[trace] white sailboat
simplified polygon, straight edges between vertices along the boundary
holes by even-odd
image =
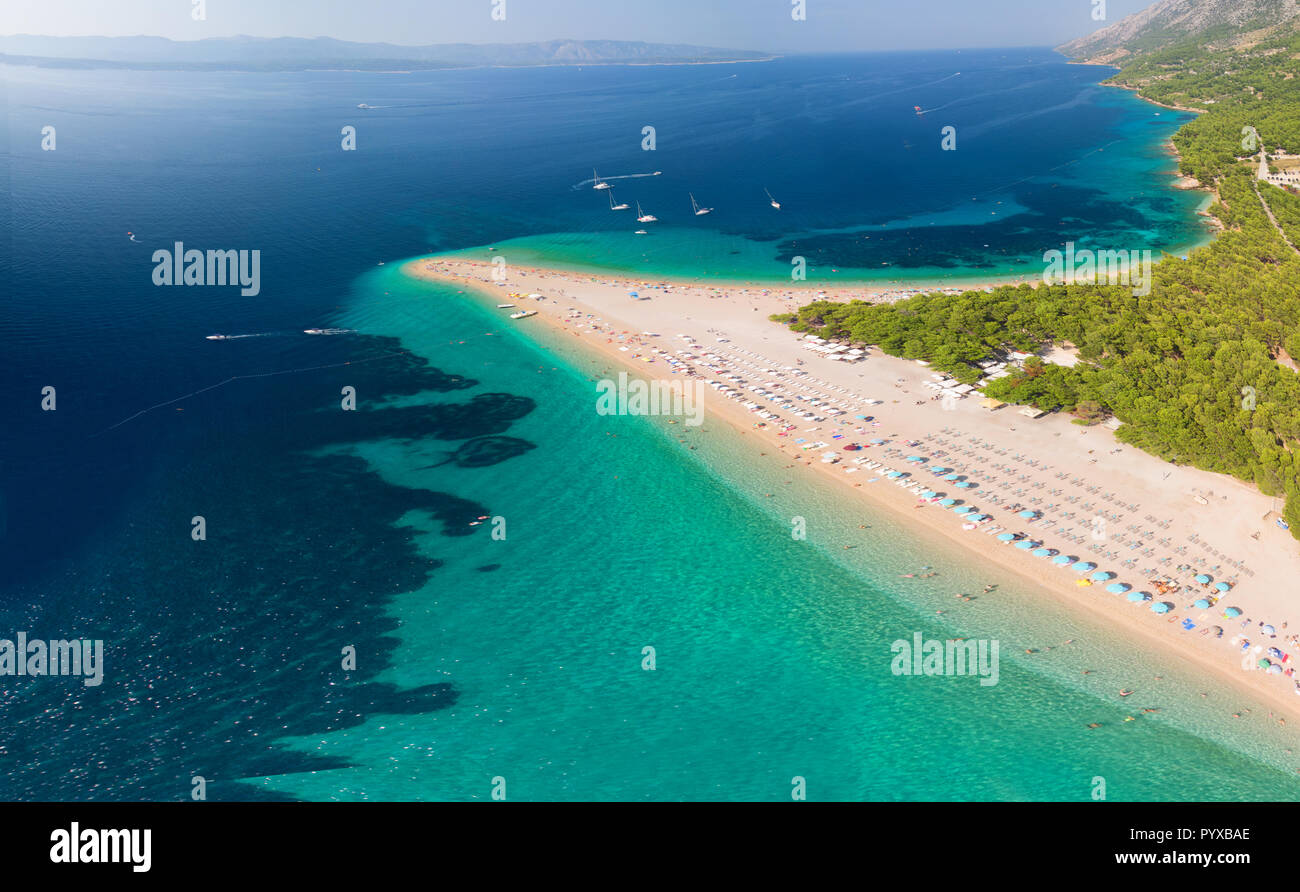
[[[765,188],[764,190],[769,200],[772,207],[779,210],[781,208],[781,204],[774,199],[771,195],[769,191]]]
[[[644,223],[657,222],[658,218],[652,215],[643,212],[638,201],[637,206],[637,222]]]
[[[690,196],[693,209],[695,216],[701,216],[706,215],[712,212],[713,208],[706,208],[699,206],[692,194],[688,193]]]
[[[630,205],[623,203],[615,204],[612,189],[608,191],[610,206],[610,210],[622,210],[629,209]]]
[[[600,179],[595,169],[593,169],[593,176],[594,182],[593,189],[598,190],[607,190],[611,188],[610,184],[605,182]]]

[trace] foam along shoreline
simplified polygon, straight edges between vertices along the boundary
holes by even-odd
[[[1300,608],[1290,596],[1300,575],[1300,547],[1271,520],[1272,500],[1233,478],[1169,464],[1118,442],[1106,427],[1081,428],[1060,415],[1029,419],[1011,405],[992,412],[976,395],[947,401],[929,387],[934,376],[927,367],[870,350],[858,361],[844,362],[807,348],[809,342],[768,319],[769,314],[791,312],[810,297],[808,290],[722,284],[670,284],[616,276],[512,266],[498,283],[491,263],[441,256],[409,261],[405,274],[459,286],[498,302],[504,292],[525,295],[511,300],[539,314],[507,325],[552,325],[602,356],[647,378],[704,380],[706,412],[771,445],[772,459],[826,474],[896,512],[900,524],[929,527],[996,565],[1030,579],[1068,605],[1106,617],[1158,648],[1188,658],[1207,671],[1206,687],[1231,684],[1276,708],[1269,721],[1300,717],[1300,677],[1290,674],[1300,656]],[[870,290],[852,291],[857,300],[888,300]],[[953,509],[968,508],[987,519],[973,523]],[[1073,568],[1078,561],[1097,565],[1084,573]]]

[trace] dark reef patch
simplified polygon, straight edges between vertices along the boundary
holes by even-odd
[[[813,268],[836,267],[867,269],[995,269],[1005,271],[1008,264],[1023,266],[1026,273],[1041,267],[1043,252],[1062,248],[1066,241],[1074,241],[1079,248],[1142,249],[1151,245],[1131,244],[1131,231],[1152,225],[1137,202],[1115,201],[1099,190],[1066,186],[1029,184],[1015,189],[1015,201],[1026,210],[1000,220],[972,225],[929,225],[908,227],[905,222],[891,223],[887,228],[815,235],[779,243],[777,259],[788,265],[795,256],[803,256]],[[1168,196],[1156,199],[1142,198],[1140,205],[1156,210],[1173,206]],[[991,251],[1006,260],[989,261]]]
[[[324,733],[358,725],[372,715],[443,710],[456,702],[454,683],[437,683],[404,690],[373,679],[390,664],[396,623],[384,610],[391,596],[423,587],[440,566],[415,550],[416,530],[396,523],[408,511],[422,512],[441,523],[441,536],[473,536],[469,521],[491,513],[487,506],[451,493],[408,489],[386,483],[355,456],[319,447],[386,438],[467,441],[449,454],[448,466],[478,469],[529,451],[533,444],[500,434],[534,408],[531,400],[497,392],[425,407],[371,408],[392,397],[433,391],[454,394],[477,382],[433,368],[391,339],[369,337],[330,349],[363,362],[305,375],[265,378],[254,387],[226,387],[190,404],[185,414],[157,412],[121,429],[120,444],[138,437],[182,437],[190,445],[172,467],[155,469],[144,492],[120,509],[124,523],[90,543],[77,567],[83,578],[47,577],[5,587],[0,609],[4,629],[27,630],[32,637],[104,639],[105,677],[97,688],[72,678],[7,679],[0,692],[0,785],[9,799],[187,799],[194,774],[207,778],[211,799],[283,799],[236,779],[343,767],[339,759],[285,749],[274,742],[281,737]],[[357,388],[358,411],[342,411],[338,396],[345,385]],[[53,603],[44,593],[79,588],[83,597]],[[206,540],[191,538],[191,517],[204,517]],[[343,669],[344,648],[355,648],[355,669]],[[110,434],[101,447],[116,447]]]

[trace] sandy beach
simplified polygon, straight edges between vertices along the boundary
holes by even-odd
[[[770,318],[816,298],[816,286],[774,288],[751,284],[650,282],[612,275],[509,266],[496,281],[492,262],[455,256],[411,260],[404,273],[449,284],[537,314],[508,324],[553,326],[617,365],[646,378],[704,381],[705,412],[770,446],[770,458],[792,469],[792,486],[800,473],[823,473],[896,514],[900,523],[929,527],[997,566],[1027,577],[1062,603],[1097,614],[1204,668],[1209,686],[1234,685],[1271,705],[1271,721],[1293,724],[1300,684],[1291,672],[1300,653],[1300,610],[1293,596],[1300,573],[1300,546],[1274,522],[1275,501],[1233,478],[1169,464],[1121,443],[1105,426],[1081,427],[1060,414],[1031,419],[1014,406],[985,409],[977,391],[958,400],[941,399],[930,368],[867,348],[859,361],[838,361]],[[825,299],[897,300],[911,290],[835,287]],[[966,507],[984,519],[973,522],[951,510]]]

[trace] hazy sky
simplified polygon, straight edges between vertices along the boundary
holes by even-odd
[[[206,0],[206,21],[194,21],[191,12],[197,0],[3,0],[0,4],[0,34],[85,35],[154,35],[183,40],[235,35],[316,37],[327,36],[356,41],[416,44],[457,42],[514,43],[562,38],[636,40],[790,52],[873,50],[1059,44],[1150,5],[1155,0],[1106,0],[1106,22],[1093,21],[1094,0],[806,0],[806,21],[792,21],[792,0]],[[493,5],[505,2],[505,21],[492,20]]]

